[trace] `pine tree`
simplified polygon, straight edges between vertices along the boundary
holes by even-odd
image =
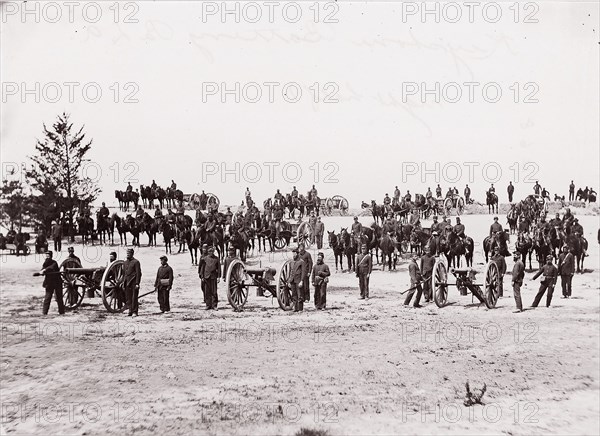
[[[49,209],[54,207],[66,222],[71,230],[70,234],[73,238],[73,218],[76,209],[82,205],[86,206],[97,198],[100,189],[94,181],[83,176],[82,165],[90,160],[85,157],[91,148],[92,140],[86,141],[82,126],[77,132],[73,128],[73,124],[69,122],[69,115],[63,112],[57,119],[50,130],[43,124],[44,141],[37,140],[36,149],[37,154],[29,157],[33,162],[33,168],[25,173],[32,189],[41,195],[32,204],[32,217],[40,222],[47,222]]]
[[[24,189],[20,180],[3,180],[0,190],[0,220],[4,226],[13,231],[16,223],[18,230],[21,230],[22,226],[27,223],[27,212],[29,197],[25,194]]]

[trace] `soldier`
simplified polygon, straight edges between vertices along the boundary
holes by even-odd
[[[45,296],[43,304],[43,315],[47,315],[49,310],[53,294],[54,295],[58,305],[59,315],[65,314],[65,310],[62,292],[62,280],[59,271],[59,267],[56,261],[54,260],[52,251],[46,251],[46,258],[42,266],[41,275],[44,275],[43,287],[45,288]]]
[[[560,218],[560,214],[558,213],[556,213],[554,218],[551,221],[550,219],[550,223],[549,223],[551,227],[556,227],[561,228],[562,226],[562,221]]]
[[[495,193],[495,188],[493,182],[488,190],[489,193],[492,194],[490,193]]]
[[[129,193],[131,193],[133,190],[133,188],[130,182],[128,182],[128,184],[126,188],[126,192]]]
[[[533,188],[535,194],[538,195],[540,194],[541,186],[537,180]]]
[[[162,313],[170,313],[170,307],[169,297],[173,282],[173,270],[168,264],[168,257],[164,255],[160,257],[161,264],[158,269],[155,281],[155,288],[157,291],[157,297],[161,312]]]
[[[541,194],[542,198],[548,198],[546,199],[550,200],[550,195],[548,191],[547,191],[545,187],[543,189],[542,187],[542,191]]]
[[[314,228],[314,232],[317,246],[317,249],[322,249],[323,243],[323,238],[325,230],[324,224],[321,220],[321,217],[317,217],[317,222]]]
[[[508,186],[507,189],[507,191],[510,204],[511,203],[513,202],[514,186],[512,183],[512,181],[510,181]]]
[[[4,233],[0,233],[0,250],[5,250],[6,248],[6,237],[2,234]]]
[[[408,306],[416,290],[417,291],[417,295],[413,305],[416,309],[422,307],[419,303],[420,303],[421,296],[423,291],[421,285],[421,283],[423,280],[421,273],[417,264],[418,257],[415,253],[411,257],[411,261],[409,262],[408,269],[410,277],[410,283],[411,289],[409,290],[404,302],[404,306]]]
[[[37,236],[36,237],[35,242],[35,246],[36,254],[46,253],[48,250],[48,243],[46,235],[44,231],[45,230],[40,229]]]
[[[306,302],[310,301],[310,290],[309,281],[313,266],[313,261],[311,255],[305,249],[304,245],[300,244],[298,248],[299,258],[305,263],[306,273],[303,279],[303,291],[304,301]]]
[[[74,247],[70,246],[69,248],[68,246],[68,255],[67,259],[71,259],[76,262],[80,265],[82,265],[80,260],[74,253]]]
[[[330,274],[329,267],[324,262],[324,254],[320,251],[317,256],[317,262],[312,269],[312,283],[314,287],[314,299],[316,310],[324,310],[326,307],[326,289]]]
[[[438,184],[436,188],[436,197],[438,198],[442,198],[442,189],[439,184]]]
[[[409,190],[407,190],[407,194],[404,197],[405,201],[410,202],[411,202],[412,198],[412,195],[411,195]]]
[[[298,198],[298,192],[296,188],[296,186],[294,186],[292,191],[291,194],[292,198]]]
[[[495,234],[496,234],[503,231],[502,225],[498,222],[498,217],[496,216],[492,219],[494,219],[494,222],[491,224],[489,232],[489,236],[493,238]]]
[[[467,184],[464,190],[465,202],[467,204],[471,203],[470,202],[471,189],[469,188],[468,184]]]
[[[227,225],[232,223],[233,212],[232,212],[230,207],[227,207],[227,209],[224,215],[225,215]]]
[[[307,269],[305,264],[299,257],[298,249],[293,249],[293,261],[291,264],[290,273],[287,284],[290,288],[294,305],[294,312],[303,311],[304,296],[303,285],[304,279],[307,274]]]
[[[504,256],[501,255],[498,248],[494,248],[491,259],[491,261],[495,262],[498,268],[499,274],[498,284],[499,288],[499,297],[503,297],[503,278],[506,273],[507,269],[507,265]]]
[[[251,200],[251,193],[248,187],[247,186],[245,193],[245,197],[247,203],[250,198]]]
[[[274,196],[274,200],[275,200],[277,204],[281,204],[281,203],[283,196],[280,192],[280,191],[278,188],[277,191]]]
[[[425,252],[421,258],[420,268],[423,279],[423,291],[426,303],[432,301],[431,278],[432,274],[434,265],[436,260],[432,253],[431,255],[432,251],[429,247],[425,249]]]
[[[453,198],[454,196],[454,192],[452,188],[450,187],[449,187],[447,192],[446,194],[446,198]]]
[[[177,189],[177,185],[174,181],[173,179],[172,182],[170,186],[171,190],[174,191]]]
[[[154,213],[154,217],[155,219],[160,218],[164,217],[163,216],[162,210],[161,210],[159,205],[157,205]]]
[[[102,206],[99,210],[99,216],[103,218],[108,218],[110,214],[109,209],[106,207],[105,202],[102,202]]]
[[[361,247],[361,254],[357,255],[356,264],[356,277],[359,278],[360,298],[358,299],[369,299],[369,281],[370,275],[372,271],[372,259],[370,255],[367,250],[367,247],[364,243]]]
[[[391,204],[391,200],[388,194],[389,193],[386,193],[384,198],[383,200],[383,204],[387,206]]]
[[[135,216],[135,217],[137,221],[141,221],[144,215],[144,209],[143,211],[142,205],[139,205],[136,211]]]
[[[461,219],[458,217],[456,217],[456,224],[453,229],[453,231],[459,238],[463,239],[466,237],[464,233],[465,227],[461,222]]]
[[[214,247],[210,246],[208,249],[208,254],[203,257],[203,263],[199,267],[199,277],[205,281],[205,298],[206,310],[218,310],[217,306],[218,304],[218,296],[217,285],[220,281],[221,271],[221,267],[219,259],[214,254]]]
[[[431,189],[428,186],[428,189],[426,193],[426,199],[432,198],[433,196]]]
[[[158,186],[157,185],[154,179],[152,181],[151,188],[153,191],[157,189]]]
[[[522,216],[519,217],[518,232],[521,233],[529,233],[529,222]]]
[[[561,276],[562,298],[570,298],[572,289],[572,280],[575,270],[575,260],[573,254],[569,250],[566,245],[562,247],[562,251],[559,256],[558,265],[558,272]]]
[[[358,221],[358,217],[354,215],[354,221],[351,227],[351,230],[352,234],[355,238],[359,238],[362,233],[362,224]]]
[[[547,263],[533,276],[533,280],[537,279],[539,276],[543,274],[543,277],[541,281],[539,290],[532,304],[532,307],[537,307],[542,297],[546,291],[548,291],[546,303],[546,307],[550,307],[551,302],[555,284],[557,279],[558,272],[557,268],[553,265],[552,261],[553,259],[552,255],[548,255],[546,258]]]
[[[573,224],[571,227],[571,233],[576,234],[580,235],[578,236],[583,236],[583,228],[579,222],[578,218],[574,218],[573,223]]]
[[[401,194],[399,189],[398,186],[395,186],[394,195],[394,199],[396,203],[398,203],[400,198],[400,196]]]
[[[439,223],[438,222],[438,218],[435,214],[433,217],[433,222],[430,227],[431,232],[433,235],[433,232],[438,230]]]
[[[198,262],[198,273],[201,280],[201,288],[203,295],[203,300],[206,306],[208,304],[206,285],[206,282],[204,278],[201,273],[203,266],[204,268],[204,263],[205,259],[208,255],[208,244],[202,244],[200,258]],[[235,252],[235,248],[231,247],[230,246],[230,250],[233,248]]]
[[[443,221],[439,223],[438,228],[438,233],[442,235],[447,235],[447,233],[452,231],[452,226],[450,222],[447,217],[447,216],[444,215],[442,220]]]
[[[236,255],[236,249],[233,247],[229,247],[228,252],[228,256],[225,258],[223,267],[222,274],[223,281],[226,281],[226,277],[229,267],[234,260],[239,259]]]
[[[310,239],[311,244],[314,244],[315,242],[315,230],[317,222],[317,218],[314,211],[311,211],[310,216],[308,221],[310,225],[313,230],[311,234],[311,241]]]
[[[395,235],[396,232],[397,222],[393,217],[393,213],[391,211],[387,216],[386,220],[383,224],[383,231],[387,233],[391,236]]]
[[[523,311],[520,289],[523,283],[525,268],[524,263],[522,262],[520,254],[515,250],[514,255],[514,264],[512,272],[512,280],[513,292],[516,305],[517,309],[514,313],[519,313]]]
[[[318,192],[316,188],[315,189],[315,185],[312,185],[312,188],[310,192],[311,196],[312,199],[313,197],[313,199],[317,197],[318,196]]]
[[[52,237],[54,244],[54,250],[60,252],[62,247],[62,240],[63,232],[62,227],[57,221],[53,221],[53,223],[51,231]]]
[[[575,186],[573,180],[571,180],[571,182],[569,186],[569,202],[574,201],[575,191]]]
[[[138,303],[139,291],[142,274],[139,261],[133,257],[134,251],[133,249],[127,249],[126,259],[123,265],[124,285],[126,296],[128,312],[128,316],[138,317]]]

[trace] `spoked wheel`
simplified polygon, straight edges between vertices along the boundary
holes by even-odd
[[[241,311],[247,300],[249,292],[249,286],[245,283],[248,278],[245,270],[245,266],[243,262],[237,259],[230,264],[226,276],[227,297],[230,304],[234,309],[236,311]]]
[[[291,271],[291,261],[287,260],[282,266],[276,279],[277,289],[277,296],[278,302],[281,308],[286,311],[294,310],[294,305],[291,293],[291,289],[287,284]]]
[[[207,193],[207,209],[218,209],[220,205],[220,201],[218,197],[215,195],[211,193]]]
[[[279,237],[275,239],[274,244],[276,249],[282,249],[286,247],[287,245],[287,241],[284,237],[280,235]]]
[[[124,281],[124,260],[116,260],[108,266],[108,267],[104,272],[101,282],[101,294],[103,303],[105,307],[109,312],[114,313],[122,312],[125,308],[126,299]]]
[[[485,304],[488,309],[494,308],[497,302],[499,296],[500,276],[499,270],[496,263],[491,261],[486,265],[485,274],[485,287],[483,291],[484,295],[483,295]]]
[[[312,244],[312,240],[313,230],[311,225],[307,222],[303,222],[298,226],[297,235],[297,240],[298,244],[303,244],[307,249]]]
[[[453,203],[453,199],[449,197],[444,200],[443,207],[444,211],[446,215],[450,215],[452,211]]]
[[[347,199],[339,195],[335,195],[332,199],[334,203],[340,212],[340,216],[341,214],[343,216],[348,215],[349,204]]]
[[[199,211],[201,207],[200,199],[200,195],[196,193],[195,193],[190,196],[189,203],[189,208],[192,209]]]
[[[83,300],[85,292],[85,288],[82,286],[77,284],[77,274],[65,272],[63,275],[63,300],[65,309],[72,310],[80,306]],[[67,258],[60,264],[60,270],[64,272],[68,268],[81,268],[82,266],[80,262],[76,259],[71,258]]]
[[[457,213],[458,215],[462,215],[464,211],[465,205],[465,201],[461,196],[457,201]]]
[[[431,287],[436,305],[441,308],[445,306],[447,302],[448,291],[447,280],[447,267],[444,261],[438,258],[435,263],[433,268],[431,280],[432,280]]]

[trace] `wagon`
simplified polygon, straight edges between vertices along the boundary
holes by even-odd
[[[332,197],[325,200],[325,208],[321,208],[321,209],[325,215],[332,215],[332,212],[336,210],[343,216],[348,215],[349,204],[347,199],[340,195],[336,195]]]
[[[56,273],[61,275],[62,279],[63,296],[63,300],[66,310],[72,310],[78,308],[82,303],[86,294],[90,297],[100,297],[106,310],[112,313],[118,313],[124,311],[126,299],[125,295],[124,282],[123,260],[116,260],[106,267],[92,268],[83,268],[77,259],[68,258],[60,264],[60,272]],[[139,295],[139,298],[155,292],[155,290]],[[40,274],[35,272],[34,277]]]
[[[200,194],[195,193],[193,194],[184,194],[183,200],[187,203],[188,210],[218,210],[220,204],[220,200],[215,194],[209,193],[204,194],[207,196],[206,205],[201,204],[200,198]]]
[[[274,244],[276,249],[282,249],[289,245],[290,241],[292,241],[298,244],[302,244],[307,248],[311,246],[314,242],[313,235],[313,229],[309,222],[303,222],[299,221],[290,223],[286,221],[281,221],[281,229],[279,232],[279,237],[275,238]]]
[[[434,265],[431,278],[431,287],[436,305],[441,308],[447,304],[448,290],[449,286],[456,286],[462,295],[466,295],[467,290],[489,309],[494,308],[498,299],[500,288],[500,274],[496,263],[491,261],[486,264],[484,275],[484,284],[475,284],[475,279],[476,271],[471,268],[459,269],[450,269],[450,271],[456,278],[456,284],[448,284],[448,267],[446,262],[443,258],[439,258]]]
[[[453,208],[455,208],[457,212],[457,215],[461,215],[464,211],[465,201],[463,197],[457,195],[445,198],[443,202],[443,209],[447,215],[451,214]]]
[[[275,268],[268,267],[264,268],[249,268],[240,259],[235,259],[229,266],[226,275],[226,284],[228,301],[235,311],[242,311],[247,301],[250,287],[257,287],[257,296],[266,297],[277,298],[280,308],[287,312],[295,308],[292,299],[291,290],[287,283],[291,269],[291,260],[287,260],[283,265],[278,273]]]

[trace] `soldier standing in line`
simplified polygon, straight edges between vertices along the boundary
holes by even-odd
[[[199,277],[205,281],[205,296],[206,310],[217,310],[218,300],[218,295],[217,284],[219,283],[221,274],[221,267],[219,259],[214,254],[214,247],[210,246],[208,249],[208,254],[203,258],[204,262],[199,268]]]
[[[202,245],[201,250],[200,258],[198,262],[198,274],[200,278],[201,282],[201,288],[203,295],[203,300],[205,304],[208,304],[207,301],[206,283],[201,273],[202,267],[203,269],[205,259],[208,254],[208,243],[207,245],[206,243]]]
[[[468,204],[470,204],[470,200],[471,190],[467,184],[464,190],[465,203]]]
[[[417,308],[423,307],[419,304],[421,297],[423,291],[421,285],[423,278],[419,269],[417,262],[418,257],[415,253],[411,256],[411,260],[409,264],[408,269],[410,277],[410,282],[411,288],[408,293],[406,297],[404,302],[404,306],[408,306],[416,290],[417,294],[413,306]]]
[[[328,278],[331,274],[328,266],[324,262],[324,254],[320,251],[317,256],[317,262],[312,269],[312,283],[315,289],[314,298],[315,306],[317,310],[324,310],[326,307],[326,293]]]
[[[325,230],[324,224],[321,220],[321,217],[317,217],[317,222],[315,226],[314,231],[317,247],[317,249],[322,249],[323,243],[323,238]]]
[[[310,285],[309,287],[310,279],[310,275],[312,271],[313,266],[313,262],[312,257],[305,249],[304,245],[300,244],[298,248],[299,258],[304,262],[306,270],[306,274],[303,278],[303,289],[304,301],[306,302],[310,301]]]
[[[293,249],[293,260],[291,264],[289,277],[287,283],[291,290],[292,300],[294,304],[294,312],[298,312],[303,311],[304,295],[303,286],[303,282],[307,272],[306,266],[300,257],[298,249]]]
[[[442,189],[439,184],[438,184],[436,188],[436,197],[438,198],[442,198]]]
[[[54,260],[52,251],[46,251],[46,258],[42,266],[42,269],[39,274],[44,275],[43,287],[45,288],[45,296],[43,304],[43,315],[47,315],[51,304],[52,297],[54,294],[58,305],[59,315],[65,314],[65,310],[62,292],[62,280],[59,267],[56,261]]]
[[[569,200],[570,202],[574,200],[575,192],[575,186],[573,180],[571,180],[571,182],[569,186]]]
[[[546,307],[550,307],[553,293],[558,274],[558,270],[552,263],[553,258],[552,255],[548,255],[546,259],[547,263],[543,266],[539,270],[533,277],[534,280],[543,274],[543,278],[541,281],[539,290],[532,304],[532,307],[537,307],[546,290],[548,291],[547,296]]]
[[[512,278],[513,292],[516,305],[517,309],[514,313],[519,313],[523,311],[520,289],[523,283],[525,268],[524,263],[522,262],[520,254],[515,250],[514,257],[514,264],[512,272]]]
[[[315,230],[317,222],[317,218],[314,211],[311,211],[310,216],[308,221],[313,231],[312,232],[310,238],[310,243],[313,244],[315,243]]]
[[[569,250],[566,245],[562,247],[562,251],[559,256],[558,265],[558,271],[561,277],[561,283],[563,298],[571,298],[572,283],[572,279],[575,271],[575,260],[573,254]]]
[[[511,203],[513,202],[514,186],[512,183],[512,181],[510,181],[508,186],[507,189],[507,191],[510,204]]]
[[[398,186],[395,186],[394,195],[394,203],[397,204],[399,203],[400,196],[401,194],[399,189]]]
[[[356,264],[356,277],[359,278],[360,298],[358,299],[369,299],[369,281],[370,275],[372,271],[372,259],[370,254],[368,252],[367,247],[364,243],[361,247],[361,254],[357,255]]]
[[[52,227],[51,231],[52,237],[54,244],[54,250],[60,252],[62,247],[62,242],[63,232],[62,227],[59,222],[58,220],[54,221]]]
[[[138,317],[138,303],[139,291],[142,273],[139,261],[133,257],[134,251],[133,249],[127,249],[126,259],[123,265],[124,283],[125,292],[127,301],[128,316]]]
[[[172,268],[168,264],[168,257],[164,255],[160,257],[161,264],[158,269],[155,282],[155,288],[157,291],[157,297],[161,312],[162,313],[170,313],[170,303],[169,298],[172,287],[174,277]]]
[[[233,247],[229,247],[228,252],[228,256],[225,258],[222,273],[222,277],[225,282],[226,278],[227,272],[229,268],[229,267],[233,261],[234,260],[239,258],[236,255],[236,249]]]
[[[423,277],[423,291],[426,303],[432,301],[431,278],[436,258],[430,253],[432,252],[430,248],[426,248],[425,253],[421,258],[420,270]]]

